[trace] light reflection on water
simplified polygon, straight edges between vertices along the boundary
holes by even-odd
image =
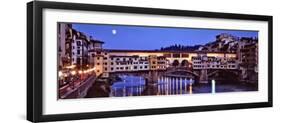
[[[191,94],[192,92],[192,85],[194,82],[194,80],[186,78],[165,77],[163,76],[158,77],[157,82],[152,84],[146,84],[145,79],[145,78],[140,76],[124,75],[120,75],[121,81],[114,82],[114,83],[111,87],[111,91],[110,96],[118,97],[127,96],[132,96],[151,95],[165,95],[184,94]]]

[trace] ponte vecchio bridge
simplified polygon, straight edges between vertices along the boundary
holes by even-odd
[[[206,83],[212,79],[220,79],[223,77],[221,76],[230,77],[226,74],[230,74],[233,76],[238,76],[238,62],[237,57],[235,53],[219,52],[202,52],[198,51],[190,52],[183,52],[177,51],[173,52],[169,51],[158,51],[136,50],[105,50],[101,54],[103,59],[96,60],[95,63],[105,63],[97,67],[96,71],[103,73],[113,74],[114,73],[147,73],[143,75],[148,77],[150,81],[157,81],[157,76],[161,75],[173,77],[180,77],[191,78],[201,83]]]

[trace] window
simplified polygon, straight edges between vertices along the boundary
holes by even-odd
[[[137,69],[137,66],[134,66],[134,69]]]
[[[97,64],[98,65],[100,65],[99,61]]]
[[[141,69],[144,67],[140,66],[140,70]]]
[[[170,58],[171,56],[171,54],[164,54],[164,57]]]
[[[104,60],[107,60],[107,57],[104,57]]]
[[[144,66],[144,68],[149,68],[146,66]]]
[[[111,68],[112,72],[114,69],[112,66]]]
[[[77,46],[81,46],[81,42],[79,41],[77,41]]]
[[[77,54],[80,54],[80,50],[77,50]]]
[[[105,66],[104,70],[107,71],[107,68]]]
[[[186,58],[189,57],[189,54],[184,53],[183,52],[182,57]]]
[[[101,59],[99,58],[101,57],[97,57],[97,60]]]
[[[114,65],[113,61],[112,63],[111,61],[111,65]]]
[[[180,54],[178,53],[176,53],[174,54],[173,55],[174,58],[179,58],[180,56]]]
[[[130,68],[126,67],[126,70]]]

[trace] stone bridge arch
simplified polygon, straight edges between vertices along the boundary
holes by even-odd
[[[212,79],[219,81],[238,81],[239,79],[239,71],[235,70],[227,70],[219,69],[221,70],[216,70],[208,71],[208,74],[207,75],[209,80],[214,80]]]
[[[172,66],[177,67],[187,67],[191,64],[190,63],[187,59],[173,59],[175,60],[171,60],[170,62]]]
[[[186,77],[190,78],[195,79],[199,77],[199,74],[196,73],[192,71],[188,70],[185,68],[182,69],[178,68],[177,69],[169,70],[165,73],[166,76],[181,77]]]

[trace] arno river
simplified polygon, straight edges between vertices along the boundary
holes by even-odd
[[[257,87],[256,85],[241,83],[242,82],[232,83],[227,83],[219,82],[211,83],[203,84],[195,83],[195,80],[184,78],[167,77],[161,76],[157,78],[157,82],[153,83],[147,83],[144,77],[140,76],[132,75],[120,74],[122,75],[118,75],[119,80],[113,81],[111,85],[98,84],[94,84],[87,94],[87,98],[100,97],[118,97],[135,96],[158,95],[174,95],[187,94],[210,93],[235,92],[257,91]]]

